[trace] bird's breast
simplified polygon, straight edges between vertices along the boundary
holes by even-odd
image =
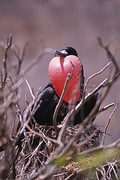
[[[80,98],[80,83],[82,67],[81,63],[79,58],[73,55],[68,55],[70,56],[62,57],[55,57],[51,60],[49,64],[48,71],[51,83],[52,83],[55,90],[58,96],[60,97],[62,93],[66,80],[68,76],[68,73],[71,78],[68,81],[67,87],[63,98],[64,101],[71,104],[75,104]]]

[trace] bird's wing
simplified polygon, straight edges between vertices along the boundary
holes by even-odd
[[[53,114],[53,112],[51,111],[53,111],[55,107],[52,107],[57,105],[54,102],[53,104],[55,93],[54,89],[51,84],[48,84],[41,92],[39,97],[40,97],[39,101],[37,101],[41,104],[40,105],[34,115],[34,117],[38,124],[42,125],[44,124],[45,126],[45,124],[49,125],[49,124],[51,125],[52,121],[51,123],[52,119],[51,114]]]
[[[75,116],[74,121],[74,125],[78,124],[83,122],[86,117],[88,116],[95,106],[99,96],[99,92],[98,92],[92,96],[83,106],[78,112]],[[99,106],[98,109],[96,111],[100,110],[99,109]],[[93,120],[94,122],[95,117]]]

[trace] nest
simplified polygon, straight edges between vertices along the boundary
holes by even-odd
[[[33,128],[34,131],[43,135],[43,137],[43,138],[34,133],[29,132],[29,130],[26,134],[26,137],[22,139],[22,143],[21,144],[16,150],[16,159],[15,163],[16,171],[16,178],[19,179],[28,179],[38,171],[40,171],[48,160],[54,153],[58,147],[54,142],[50,141],[49,138],[51,139],[55,139],[56,135],[53,127],[43,126],[39,126],[37,123]],[[87,127],[83,129],[80,133],[75,139],[74,143],[72,143],[71,147],[70,156],[75,155],[73,154],[79,153],[88,149],[99,146],[102,137],[102,133],[98,126],[97,126],[93,124],[92,125]],[[78,168],[76,163],[70,161],[70,162],[58,168],[56,172],[52,175],[52,179],[64,179],[69,176],[68,175],[72,174],[75,169]],[[62,137],[63,148],[63,152],[66,146],[71,140],[75,135],[77,131],[81,125],[78,125],[74,126],[67,126]],[[9,174],[8,178],[11,178],[12,174],[12,170]],[[44,137],[48,137],[48,139],[44,138]],[[41,173],[45,173],[44,171]],[[87,143],[86,141],[87,138]]]

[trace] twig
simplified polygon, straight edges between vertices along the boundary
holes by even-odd
[[[98,75],[100,75],[100,74],[104,72],[102,71],[104,71],[113,64],[110,62],[98,72],[90,76],[87,80],[85,84],[84,89],[86,90],[88,84],[90,80]]]
[[[116,60],[115,59],[115,58],[110,51],[108,46],[106,45],[107,46],[103,45],[102,39],[99,37],[98,38],[98,42],[101,47],[106,50],[107,55],[108,57],[113,63],[115,67],[117,73],[119,71],[119,67]]]
[[[2,81],[2,85],[1,88],[3,89],[5,87],[7,76],[7,63],[6,63],[8,55],[8,50],[11,46],[12,42],[12,34],[9,34],[11,35],[7,38],[5,46],[5,52],[3,60],[4,76],[4,77]]]
[[[30,85],[25,77],[24,78],[26,83],[28,87],[30,93],[33,99],[35,99],[35,97],[34,93],[31,88]]]
[[[70,81],[71,77],[71,76],[72,75],[68,74],[65,82],[63,90],[57,105],[56,106],[53,116],[53,125],[55,129],[56,134],[56,138],[57,137],[59,130],[57,126],[57,117],[59,109],[62,103],[63,98],[66,91],[67,86],[69,81]]]
[[[72,70],[71,74],[69,73],[67,74],[67,78],[66,78],[62,92],[62,93],[59,100],[54,112],[53,117],[53,125],[55,129],[56,135],[57,138],[59,130],[57,126],[57,118],[58,112],[63,100],[63,98],[65,94],[68,84],[72,77],[74,72],[74,66],[72,62],[71,61],[72,66]]]
[[[112,117],[113,116],[115,112],[118,107],[119,102],[118,99],[116,105],[110,115],[104,130],[104,133],[101,141],[101,145],[104,145],[106,135],[108,127],[111,121]]]
[[[61,140],[64,133],[64,132],[69,120],[69,112],[64,119],[63,122],[65,123],[63,123],[58,135],[57,141],[61,144],[63,145],[62,141]]]
[[[100,113],[105,111],[111,107],[114,106],[114,103],[110,103],[112,104],[109,104],[104,107],[100,109],[99,110],[97,113],[97,115],[100,114]]]
[[[14,54],[18,61],[17,70],[16,75],[18,76],[20,72],[22,63],[24,59],[26,52],[27,46],[28,48],[29,41],[27,41],[24,46],[23,49],[21,58],[20,55],[20,51],[18,46],[16,45],[12,45],[12,49]],[[17,53],[16,51],[17,49]]]

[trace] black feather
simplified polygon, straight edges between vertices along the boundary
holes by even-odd
[[[43,90],[41,93],[41,96],[40,101],[42,101],[39,108],[37,110],[34,115],[34,117],[38,124],[43,125],[53,125],[53,115],[57,104],[59,100],[59,98],[57,94],[56,94],[54,89],[51,83],[49,83]],[[98,93],[94,95],[93,95],[84,105],[78,112],[74,117],[73,124],[75,125],[83,122],[83,121],[89,114],[94,107],[98,98]],[[57,123],[59,124],[64,118],[68,112],[69,110],[70,105],[67,103],[63,101],[61,106],[58,112],[57,119]],[[78,101],[77,104],[79,103]]]

